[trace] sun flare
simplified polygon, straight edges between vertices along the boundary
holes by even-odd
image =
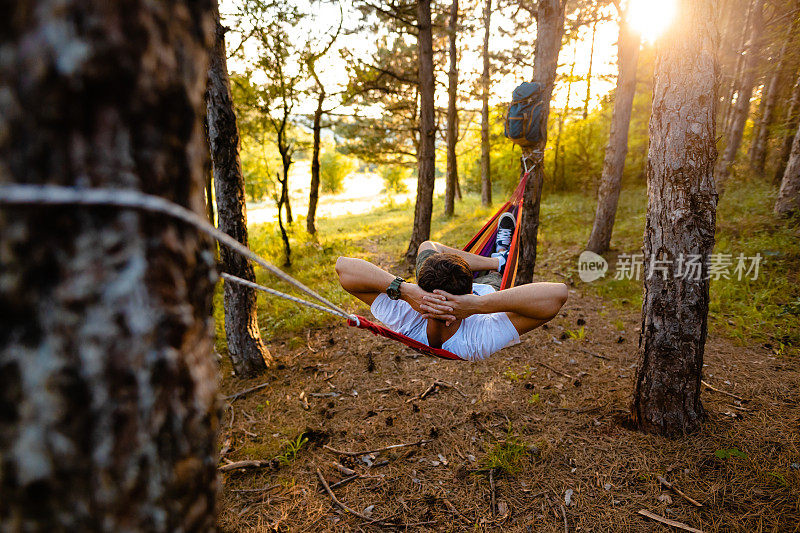
[[[652,42],[660,36],[668,27],[672,23],[676,10],[676,5],[675,0],[629,0],[627,19],[633,29],[639,32],[644,40]]]

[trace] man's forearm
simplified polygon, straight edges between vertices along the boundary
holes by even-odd
[[[501,312],[510,312],[534,319],[547,320],[556,314],[567,297],[567,290],[565,285],[560,283],[536,282],[487,294],[477,298],[478,313],[485,314]]]

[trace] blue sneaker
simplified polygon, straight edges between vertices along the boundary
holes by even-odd
[[[514,215],[509,212],[505,212],[500,217],[498,223],[498,229],[495,244],[495,252],[500,252],[509,250],[510,248],[516,223]]]

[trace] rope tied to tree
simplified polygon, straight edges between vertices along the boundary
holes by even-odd
[[[104,188],[84,188],[52,185],[4,184],[0,186],[0,205],[67,205],[90,206],[110,206],[134,209],[163,214],[184,222],[215,239],[241,255],[257,264],[277,277],[324,304],[320,305],[287,294],[225,273],[220,274],[223,279],[246,286],[313,308],[339,316],[360,324],[359,317],[346,311],[270,263],[229,235],[223,232],[192,211],[175,203],[160,197],[132,190]]]

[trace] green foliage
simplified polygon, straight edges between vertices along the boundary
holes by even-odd
[[[737,448],[723,448],[715,451],[715,456],[720,459],[726,460],[732,458],[738,458],[742,459],[747,458],[746,454]]]
[[[397,165],[387,165],[382,168],[380,172],[384,182],[385,191],[389,193],[394,193],[399,194],[407,192],[407,187],[404,180],[408,177],[409,172],[408,169]]]
[[[326,149],[320,156],[320,184],[323,192],[335,194],[342,192],[343,188],[344,180],[355,168],[355,163],[349,158],[340,154],[334,149]]]
[[[533,405],[539,403],[540,401],[540,397],[539,393],[533,393],[529,399],[528,398],[528,403]]]
[[[581,326],[579,330],[575,331],[571,330],[567,330],[565,331],[569,338],[574,340],[578,340],[580,341],[585,340],[586,336],[585,335],[585,327]]]
[[[308,442],[308,438],[303,435],[305,434],[299,434],[296,439],[288,441],[284,448],[283,452],[275,458],[280,464],[287,465],[291,463],[295,458],[300,449]]]
[[[528,449],[526,444],[516,437],[512,437],[504,441],[496,444],[490,449],[482,463],[482,466],[487,469],[494,469],[512,475],[519,471],[528,455]]]

